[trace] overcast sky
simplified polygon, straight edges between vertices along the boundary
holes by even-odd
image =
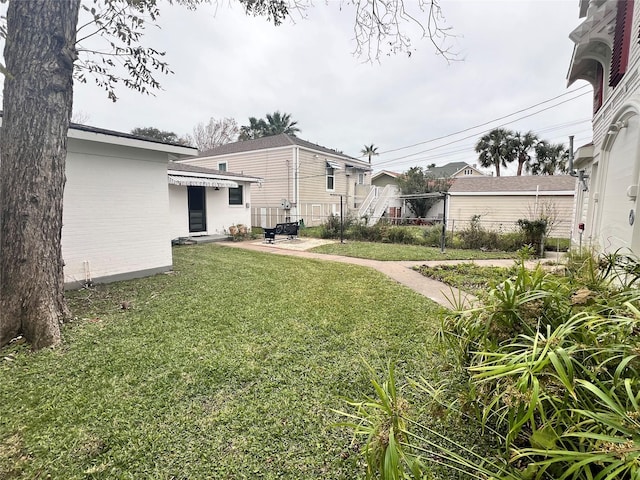
[[[374,168],[400,171],[433,163],[440,165],[453,161],[476,162],[473,144],[482,133],[499,124],[517,130],[531,130],[554,142],[567,142],[568,135],[575,134],[577,146],[590,141],[591,88],[581,81],[567,89],[566,76],[574,45],[567,36],[580,23],[577,0],[442,1],[442,9],[452,33],[458,36],[452,41],[460,61],[447,63],[427,40],[414,39],[413,55],[383,56],[379,62],[369,62],[354,56],[353,9],[346,3],[318,0],[306,12],[307,17],[275,27],[262,18],[247,17],[234,1],[216,9],[208,5],[193,12],[183,8],[162,6],[159,29],[149,28],[143,43],[165,52],[174,74],[160,77],[163,88],[154,98],[119,88],[119,101],[113,104],[99,88],[92,84],[76,84],[74,110],[86,118],[86,124],[127,132],[136,127],[154,127],[181,135],[190,132],[195,124],[211,118],[233,117],[243,126],[250,116],[260,117],[277,110],[291,114],[298,123],[301,138],[360,158],[363,145],[374,143],[382,154],[374,158]],[[452,134],[525,109],[519,114],[461,134]],[[527,108],[560,95],[558,99],[535,108]],[[536,111],[550,107],[547,111],[533,115]],[[404,0],[413,7],[415,0]]]

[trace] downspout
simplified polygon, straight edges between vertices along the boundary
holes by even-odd
[[[300,203],[299,193],[299,170],[300,166],[299,147],[297,146],[295,147],[294,164],[293,166],[294,170],[294,187],[295,213],[294,217],[296,221],[300,221],[300,211],[299,207]]]

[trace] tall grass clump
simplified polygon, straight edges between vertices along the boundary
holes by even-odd
[[[428,427],[407,421],[411,429],[402,448],[412,452],[428,468],[434,457],[473,478],[509,480],[640,480],[640,292],[635,287],[640,276],[640,263],[633,255],[617,253],[608,255],[572,254],[564,276],[550,274],[541,269],[527,270],[522,261],[512,277],[493,288],[483,306],[457,311],[443,317],[439,337],[449,351],[454,352],[465,387],[452,389],[452,385],[433,385],[421,379],[412,382],[415,387],[429,394],[447,409],[470,422],[475,422],[491,438],[499,439],[499,445],[481,460],[441,433],[435,437]],[[442,388],[448,388],[456,394],[441,396]]]
[[[614,256],[589,257],[569,264],[567,277],[559,277],[546,273],[539,268],[531,272],[522,267],[515,276],[494,289],[486,306],[474,311],[458,312],[443,320],[441,332],[443,340],[458,352],[459,363],[468,375],[468,402],[482,427],[495,429],[503,435],[502,455],[517,478],[591,480],[640,479],[640,293],[631,287],[638,278],[630,256]]]

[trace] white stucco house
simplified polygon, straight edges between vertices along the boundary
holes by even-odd
[[[636,218],[638,210],[638,187],[640,180],[640,45],[637,40],[640,29],[640,1],[580,0],[578,16],[585,20],[569,35],[575,46],[568,73],[568,85],[580,80],[588,81],[593,88],[593,143],[581,146],[575,151],[574,172],[578,179],[572,238],[577,244],[580,231],[579,226],[584,225],[583,244],[592,245],[598,250],[612,252],[620,248],[628,248],[640,254],[640,224]]]
[[[174,162],[169,162],[168,171],[170,218],[170,234],[172,239],[199,236],[228,234],[230,226],[240,224],[251,227],[251,186],[262,182],[261,178]]]
[[[68,135],[68,151],[66,165],[66,183],[63,202],[62,252],[65,265],[64,269],[65,285],[69,288],[76,288],[88,282],[107,282],[150,275],[172,269],[170,209],[167,167],[169,161],[192,155],[197,151],[193,148],[147,140],[129,134],[81,125],[71,124]]]

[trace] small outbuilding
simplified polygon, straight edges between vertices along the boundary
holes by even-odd
[[[458,229],[468,227],[472,218],[476,217],[482,227],[488,230],[509,232],[515,229],[517,220],[522,219],[532,220],[544,216],[552,217],[552,228],[550,235],[569,239],[572,225],[576,179],[567,175],[555,175],[553,176],[505,176],[501,177],[475,176],[456,178],[449,190],[448,215],[448,229]]]
[[[172,266],[171,233],[169,218],[169,200],[167,180],[168,161],[194,155],[197,149],[150,140],[129,134],[82,125],[72,124],[68,133],[68,150],[66,164],[66,183],[63,201],[62,251],[64,263],[65,287],[72,288],[95,282],[106,282],[141,277],[170,270]]]

